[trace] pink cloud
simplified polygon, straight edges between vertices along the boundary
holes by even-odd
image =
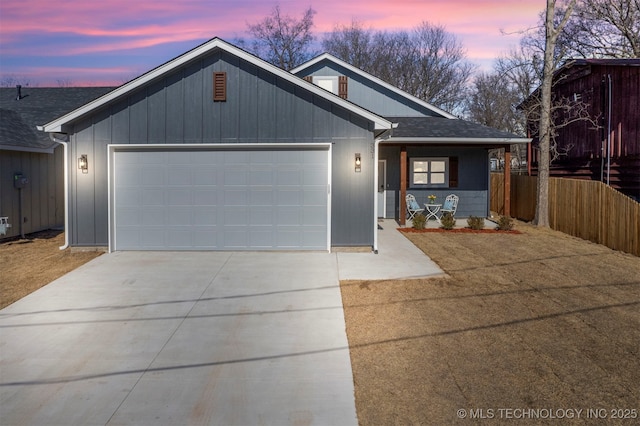
[[[226,0],[222,1],[192,0],[187,2],[171,0],[111,0],[80,2],[52,2],[48,0],[30,0],[27,6],[23,0],[1,0],[0,5],[0,54],[16,56],[78,56],[95,53],[109,53],[113,57],[132,49],[147,48],[178,42],[193,42],[193,46],[216,35],[231,41],[236,37],[246,37],[246,24],[258,22],[269,14],[275,3],[258,0]],[[316,11],[314,32],[319,38],[337,25],[349,25],[352,19],[357,19],[366,27],[383,30],[410,30],[424,21],[445,26],[448,31],[457,35],[466,48],[469,59],[485,61],[495,57],[517,43],[519,35],[505,36],[499,30],[511,33],[531,27],[537,23],[539,12],[545,7],[540,0],[514,0],[507,2],[500,0],[372,0],[325,0],[312,6]],[[299,17],[307,7],[307,3],[280,0],[283,13]],[[31,42],[25,45],[21,40],[39,38],[46,42]],[[121,67],[125,69],[130,57],[122,57]],[[159,63],[149,63],[148,69],[155,67]]]

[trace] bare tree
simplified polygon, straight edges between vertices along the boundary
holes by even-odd
[[[575,12],[558,38],[558,44],[564,44],[574,57],[640,58],[640,0],[581,0],[576,5]]]
[[[454,35],[447,32],[443,26],[434,26],[428,23],[423,23],[415,29],[414,38],[414,68],[419,74],[406,82],[405,90],[450,111],[456,110],[466,98],[466,86],[474,70],[474,66],[465,60],[466,53],[462,45]]]
[[[520,95],[503,75],[494,72],[492,73],[481,73],[476,76],[472,87],[470,91],[469,101],[467,105],[467,111],[469,119],[480,124],[502,130],[517,134],[524,135],[526,131],[524,122],[520,119],[519,115],[516,111],[516,107],[520,102]]]
[[[521,101],[521,97],[516,87],[501,73],[494,72],[490,73],[481,73],[477,75],[471,88],[467,105],[467,118],[477,123],[523,136],[526,135],[526,121],[522,112],[516,108]],[[512,161],[516,167],[522,167],[525,163],[527,152],[520,144],[511,144]],[[491,158],[504,159],[504,148],[492,150],[488,153]]]
[[[374,61],[377,55],[374,43],[374,32],[370,29],[364,29],[361,22],[352,19],[350,26],[335,26],[332,32],[326,35],[322,42],[323,49],[328,52],[357,68],[364,70],[372,70]]]
[[[554,74],[557,64],[554,58],[554,53],[558,36],[568,21],[575,6],[577,0],[570,0],[559,23],[554,22],[556,0],[547,0],[545,24],[545,42],[543,75],[540,90],[540,117],[539,124],[540,146],[540,156],[538,164],[538,179],[536,212],[534,222],[538,227],[549,227],[549,201],[548,197],[549,185],[550,154],[551,124],[552,120],[551,111],[552,99],[551,92]]]
[[[446,110],[461,112],[466,96],[466,86],[475,67],[466,61],[464,49],[456,37],[441,26],[435,26],[424,22],[410,32],[404,31],[391,32],[375,31],[363,28],[361,23],[353,21],[350,26],[336,27],[333,32],[327,35],[323,41],[323,47],[326,51],[351,64],[417,97]]]
[[[6,75],[0,78],[0,87],[14,87],[18,85],[25,87],[33,86],[29,78],[12,75]]]
[[[61,79],[57,79],[56,82],[57,87],[73,87],[74,84],[72,80],[67,78],[59,78]]]
[[[302,18],[298,20],[282,13],[280,6],[276,5],[269,16],[265,17],[261,22],[254,24],[248,24],[247,32],[253,37],[250,49],[254,54],[283,69],[289,70],[301,64],[311,58],[314,53],[310,51],[314,38],[312,33],[313,19],[316,12],[310,7],[305,11]],[[244,44],[241,39],[239,44]]]

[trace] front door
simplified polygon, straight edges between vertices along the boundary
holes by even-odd
[[[386,216],[386,189],[387,185],[386,180],[386,160],[379,160],[378,163],[378,186],[377,184],[378,192],[377,200],[378,206],[378,217],[385,218]]]

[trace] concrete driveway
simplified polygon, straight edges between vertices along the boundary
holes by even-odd
[[[120,252],[105,254],[0,311],[0,424],[5,425],[299,425],[357,425],[354,389],[339,283],[339,279],[390,279],[442,275],[442,270],[396,230],[395,221],[384,221],[379,236],[379,253],[348,253]]]
[[[3,425],[25,424],[32,425],[170,425],[215,424],[227,425],[296,424],[357,425],[352,375],[337,273],[336,256],[325,253],[213,253],[120,252],[104,255],[1,311],[0,418]]]

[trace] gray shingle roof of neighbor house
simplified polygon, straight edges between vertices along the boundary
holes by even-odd
[[[48,134],[38,131],[36,126],[61,116],[112,90],[114,88],[102,87],[66,87],[50,88],[22,87],[20,99],[18,99],[18,88],[12,88],[0,88],[0,149],[41,152],[51,152],[56,144],[51,141]]]
[[[481,143],[502,144],[523,143],[530,142],[530,139],[510,133],[460,119],[454,119],[435,117],[394,117],[389,119],[399,124],[394,130],[391,138],[386,142],[399,142],[404,141],[442,143]]]

